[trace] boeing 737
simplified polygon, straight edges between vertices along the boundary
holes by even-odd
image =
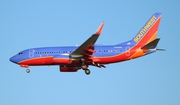
[[[58,65],[59,67],[60,72],[76,72],[81,69],[85,71],[85,74],[89,75],[91,71],[87,68],[90,66],[94,66],[100,68],[106,68],[105,64],[106,65],[108,64],[115,63],[130,60],[144,56],[155,52],[158,50],[162,50],[164,49],[159,49],[156,47],[160,39],[161,38],[156,38],[160,21],[162,16],[161,13],[155,13],[144,26],[137,34],[135,37],[128,41],[119,44],[111,45],[97,45],[95,44],[102,31],[104,25],[103,21],[97,30],[97,31],[82,44],[79,46],[74,46],[54,47],[50,47],[32,48],[21,51],[17,54],[10,58],[10,61],[21,66],[22,67],[27,68],[25,72],[30,73],[29,66],[41,66]]]

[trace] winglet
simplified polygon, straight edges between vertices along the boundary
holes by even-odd
[[[104,23],[103,21],[97,30],[95,34],[95,35],[99,36],[101,34],[104,24]]]

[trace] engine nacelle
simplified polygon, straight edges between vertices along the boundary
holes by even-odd
[[[60,72],[77,72],[80,68],[79,67],[67,66],[65,67],[59,66],[60,70]]]

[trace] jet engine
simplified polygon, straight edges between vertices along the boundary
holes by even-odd
[[[77,70],[81,69],[79,67],[71,66],[59,66],[60,72],[77,72]]]

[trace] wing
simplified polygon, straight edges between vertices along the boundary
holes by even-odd
[[[70,56],[71,60],[75,60],[83,58],[88,59],[86,58],[90,59],[91,58],[93,53],[94,53],[94,45],[96,41],[100,35],[102,31],[104,24],[104,23],[103,21],[95,33],[89,38],[81,45],[73,52],[70,54]]]

